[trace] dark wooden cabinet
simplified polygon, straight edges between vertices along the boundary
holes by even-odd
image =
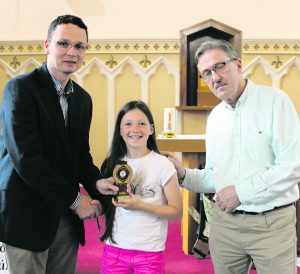
[[[241,31],[231,27],[212,19],[208,20],[184,29],[180,31],[180,104],[179,109],[194,110],[194,107],[201,109],[210,109],[220,102],[208,89],[205,85],[198,80],[198,73],[194,58],[195,52],[199,46],[207,37],[207,36],[218,39],[223,39],[231,42],[241,56]]]
[[[220,102],[204,83],[200,82],[196,65],[194,61],[194,56],[197,49],[207,36],[218,39],[223,39],[232,43],[241,57],[241,31],[211,19],[184,29],[180,31],[180,105],[175,108],[180,111],[209,111]],[[176,152],[182,152],[182,159],[184,167],[193,168],[198,168],[202,157],[205,157],[205,137],[195,139],[191,139],[187,138],[163,139],[158,139],[158,145],[160,150],[164,150]],[[192,248],[197,236],[197,224],[190,215],[188,209],[191,207],[196,207],[197,199],[197,194],[184,188],[182,191],[183,199],[183,216],[182,221],[183,251],[187,254],[191,254]]]

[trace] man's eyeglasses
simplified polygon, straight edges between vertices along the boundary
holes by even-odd
[[[233,61],[237,61],[236,60],[235,58],[222,62],[216,63],[212,68],[204,70],[200,75],[199,77],[201,77],[204,81],[208,81],[210,80],[212,75],[212,71],[216,72],[214,73],[219,73],[225,70],[227,64]]]
[[[72,43],[68,41],[62,40],[58,40],[60,41],[53,41],[56,45],[56,46],[60,48],[60,49],[67,50],[71,49],[73,46],[75,50],[79,52],[83,52],[87,50],[88,46],[82,43]]]

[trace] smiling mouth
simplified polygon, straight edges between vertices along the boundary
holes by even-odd
[[[76,64],[78,62],[74,61],[68,60],[70,61],[64,61],[64,63],[71,64]]]
[[[129,138],[134,139],[139,139],[143,136],[129,136]]]

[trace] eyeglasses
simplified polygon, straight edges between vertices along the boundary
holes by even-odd
[[[58,47],[63,50],[70,50],[73,46],[75,50],[79,52],[83,52],[87,50],[88,46],[79,42],[80,43],[72,43],[68,41],[64,40],[60,40],[58,41],[53,41],[56,45]]]
[[[200,77],[205,81],[206,81],[210,80],[212,75],[212,71],[214,71],[216,73],[220,73],[224,70],[225,70],[227,64],[233,61],[237,61],[236,60],[235,58],[222,62],[216,63],[212,68],[204,70],[199,77]]]

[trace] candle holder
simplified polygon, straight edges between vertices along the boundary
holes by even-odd
[[[175,133],[175,117],[176,113],[175,112],[175,108],[165,108],[164,111],[164,126],[163,137],[166,138],[176,138]]]

